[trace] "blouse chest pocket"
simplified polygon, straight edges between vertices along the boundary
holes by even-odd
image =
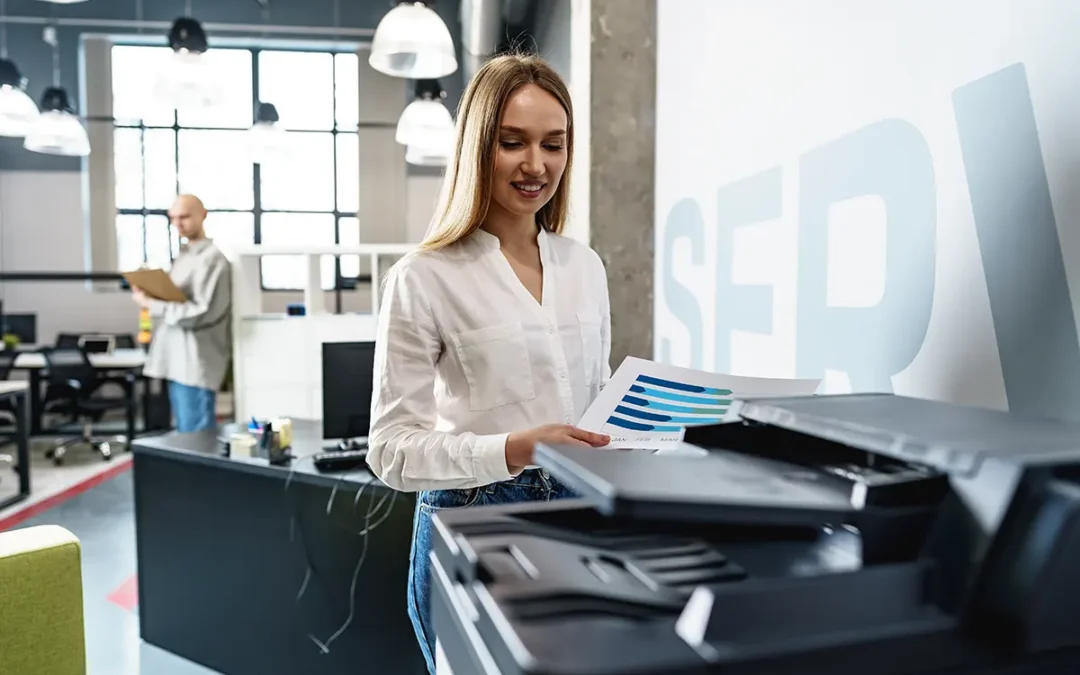
[[[598,315],[592,312],[578,311],[577,316],[580,335],[586,384],[590,386],[598,384],[602,376],[601,370],[603,346],[601,332],[601,321]]]
[[[453,346],[462,366],[469,390],[470,410],[482,411],[531,400],[536,398],[526,334],[520,322],[512,322],[459,333],[452,336]]]

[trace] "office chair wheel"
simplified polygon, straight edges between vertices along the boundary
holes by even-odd
[[[110,461],[112,458],[112,449],[110,443],[106,442],[101,442],[94,444],[97,450],[105,461]]]
[[[47,456],[50,456],[55,466],[62,466],[65,460],[66,448],[62,447],[55,448],[47,453]]]

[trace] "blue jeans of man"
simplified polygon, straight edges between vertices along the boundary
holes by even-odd
[[[182,384],[174,381],[168,381],[168,387],[170,403],[176,422],[177,431],[184,433],[216,428],[216,391]]]
[[[435,674],[435,634],[431,619],[431,587],[429,563],[429,554],[432,548],[433,528],[432,514],[440,510],[475,506],[551,500],[576,496],[570,490],[557,481],[538,470],[527,470],[514,479],[482,487],[462,490],[420,491],[415,508],[408,588],[408,612],[430,673]]]

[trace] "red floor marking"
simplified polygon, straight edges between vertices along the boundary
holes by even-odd
[[[132,468],[131,458],[121,461],[101,472],[69,487],[62,491],[39,502],[31,504],[8,515],[0,518],[0,531],[10,529],[33,517],[58,505]]]
[[[138,597],[137,576],[132,576],[107,596],[107,600],[130,612],[134,611],[138,604]]]

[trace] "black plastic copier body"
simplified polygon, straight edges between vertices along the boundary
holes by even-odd
[[[865,395],[747,402],[737,423],[688,430],[687,440],[709,452],[695,459],[642,452],[540,448],[538,462],[582,497],[567,501],[439,511],[431,561],[435,628],[454,673],[604,675],[699,673],[746,674],[1046,674],[1080,672],[1080,426],[899,397]]]

